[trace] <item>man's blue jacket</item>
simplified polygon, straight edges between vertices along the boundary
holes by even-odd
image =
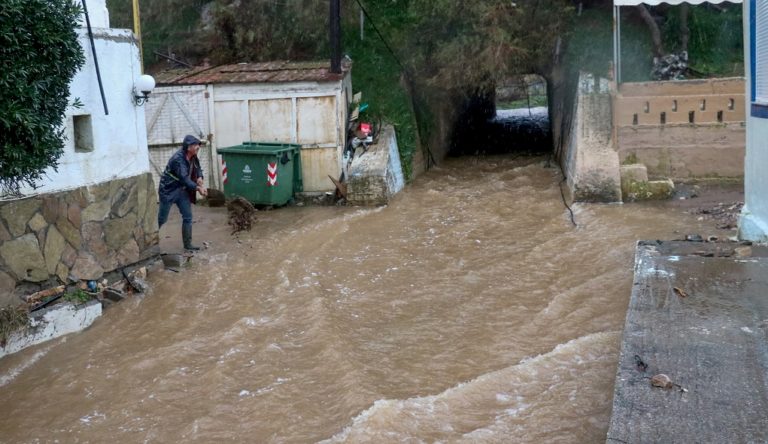
[[[172,201],[179,197],[179,193],[186,191],[193,196],[197,188],[196,178],[203,178],[203,175],[198,158],[195,156],[188,162],[186,158],[186,150],[182,147],[171,157],[160,180],[159,189],[159,195],[160,199],[166,202]]]

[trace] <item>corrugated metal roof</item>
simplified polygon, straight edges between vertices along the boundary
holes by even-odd
[[[342,74],[334,74],[329,71],[330,61],[307,62],[273,61],[262,63],[244,63],[224,65],[212,67],[197,67],[164,71],[154,76],[158,86],[233,83],[280,83],[305,81],[326,82],[340,81],[351,68],[351,62],[345,60],[342,64]]]

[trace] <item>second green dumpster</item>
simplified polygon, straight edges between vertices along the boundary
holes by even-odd
[[[240,196],[255,204],[268,205],[284,205],[293,198],[294,193],[303,191],[300,158],[300,145],[295,144],[264,142],[245,142],[241,145],[217,149],[222,156],[226,170],[224,178],[224,192],[228,198]]]

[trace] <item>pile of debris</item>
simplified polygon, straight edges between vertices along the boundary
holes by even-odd
[[[744,203],[742,202],[738,202],[734,203],[719,203],[711,207],[706,207],[698,208],[692,212],[701,216],[702,219],[711,219],[716,221],[716,228],[721,229],[733,229],[737,228],[739,219]]]
[[[688,70],[688,55],[686,51],[683,51],[677,54],[673,53],[660,57],[654,57],[651,75],[652,79],[657,81],[664,80],[681,80],[685,79],[685,75]]]
[[[83,281],[73,285],[62,285],[38,291],[21,297],[30,313],[63,302],[71,302],[77,304],[83,304],[93,300],[97,300],[106,306],[119,301],[132,294],[139,293],[145,293],[149,287],[146,281],[147,275],[147,268],[142,266],[131,270],[127,268],[122,270],[122,277],[111,282],[107,279]]]
[[[45,313],[44,309],[67,303],[77,307],[87,306],[97,301],[103,309],[133,294],[145,293],[149,288],[146,281],[148,271],[145,266],[122,269],[122,276],[115,279],[111,282],[107,279],[82,281],[68,285],[60,285],[31,292],[20,296],[22,304],[0,308],[0,349],[4,349],[12,333],[23,331],[34,325],[33,319],[37,318],[40,313]]]
[[[247,200],[242,197],[238,197],[226,203],[229,214],[229,224],[233,229],[232,234],[242,231],[250,231],[252,224],[256,218],[255,214],[258,210]]]

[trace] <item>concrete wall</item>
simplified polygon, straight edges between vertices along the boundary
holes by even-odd
[[[713,177],[728,177],[739,178],[743,176],[743,159],[745,147],[744,109],[744,79],[739,78],[630,83],[621,84],[615,97],[614,108],[614,123],[620,163],[643,163],[647,168],[649,178],[687,179]]]
[[[739,238],[753,241],[768,242],[768,178],[765,168],[768,163],[768,150],[765,145],[768,140],[768,119],[755,116],[751,114],[752,86],[753,79],[752,72],[754,64],[751,53],[754,38],[751,34],[750,17],[750,7],[753,2],[744,2],[744,23],[743,27],[745,35],[745,69],[747,77],[745,88],[747,103],[743,106],[747,116],[746,121],[746,153],[744,167],[745,205],[742,212],[739,224]]]
[[[32,316],[27,330],[16,331],[9,334],[8,340],[4,346],[0,346],[0,358],[17,352],[28,347],[71,333],[80,331],[91,325],[96,319],[102,315],[102,304],[97,300],[92,300],[79,306],[69,303],[58,304],[35,312]]]
[[[366,152],[359,146],[348,172],[347,185],[347,201],[353,205],[386,205],[394,195],[401,191],[405,184],[394,127],[390,125],[384,125],[376,143],[371,145]]]
[[[569,142],[565,144],[563,162],[568,185],[575,201],[601,202],[612,202],[621,201],[621,191],[618,156],[614,147],[612,135],[611,96],[607,79],[596,79],[592,74],[582,73],[579,78],[577,94],[572,113],[572,126],[569,132]]]

